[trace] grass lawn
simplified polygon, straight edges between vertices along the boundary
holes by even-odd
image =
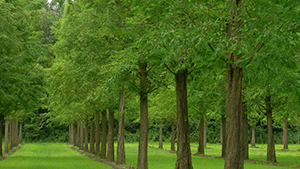
[[[27,143],[22,146],[23,147],[6,159],[0,162],[0,168],[3,169],[62,169],[100,169],[98,168],[105,169],[110,169],[112,168],[99,162],[94,161],[85,156],[81,155],[80,153],[75,151],[70,148],[70,146],[64,143]]]
[[[70,145],[63,143],[28,143],[23,145],[23,147],[5,160],[0,162],[0,168],[7,169],[29,169],[40,168],[44,169],[56,168],[71,169],[76,168],[91,169],[95,168],[108,169],[109,167],[99,162],[93,161],[70,148]],[[280,151],[283,145],[276,145],[276,150],[277,161],[285,166],[275,166],[267,164],[256,164],[252,162],[245,162],[245,169],[289,169],[300,165],[300,152],[296,150],[300,149],[300,145],[291,145],[289,147],[290,151]],[[167,152],[167,151],[148,148],[148,165],[149,169],[175,169],[176,154]],[[224,159],[220,158],[211,158],[207,157],[193,156],[192,161],[194,168],[209,169],[219,169],[224,168]],[[138,143],[125,143],[126,161],[127,165],[136,167],[138,155]],[[266,158],[266,153],[267,145],[258,145],[259,148],[250,148],[250,159],[256,160],[264,162]],[[206,145],[211,148],[205,150],[206,155],[219,157],[221,154],[221,144],[208,144]],[[197,152],[197,143],[191,143],[191,150],[193,154]],[[158,147],[158,142],[150,142],[148,146]],[[170,148],[170,143],[164,143],[164,148],[169,151]],[[115,142],[115,148],[118,146]]]

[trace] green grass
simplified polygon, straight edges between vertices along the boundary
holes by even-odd
[[[71,149],[69,145],[62,143],[27,143],[22,146],[23,147],[6,159],[0,162],[0,168],[3,169],[62,169],[73,169],[77,168],[92,169],[110,169],[112,168],[101,163],[90,159]]]
[[[86,169],[99,168],[103,169],[110,168],[103,164],[92,160],[71,149],[69,145],[62,143],[36,143],[34,144],[28,143],[23,145],[23,147],[14,154],[10,156],[5,160],[0,162],[0,168],[7,169],[25,169],[44,168],[42,169],[59,168],[69,169],[78,168],[82,168]],[[279,151],[282,149],[282,145],[276,145],[276,154],[278,163],[284,164],[284,167],[270,165],[268,164],[258,164],[265,162],[267,145],[257,145],[259,148],[254,149],[250,147],[250,159],[261,161],[256,164],[252,162],[245,162],[245,169],[289,169],[300,165],[300,152],[296,150],[300,149],[300,145],[291,145],[289,147],[290,151]],[[148,165],[149,169],[174,169],[176,161],[176,154],[161,150],[149,148],[148,151]],[[193,156],[192,161],[194,168],[209,169],[219,169],[224,168],[224,159],[220,158],[211,158],[207,157]],[[126,161],[127,165],[136,167],[138,155],[138,143],[125,143]],[[212,149],[205,149],[205,154],[211,156],[215,156],[219,157],[221,154],[221,144],[208,144],[206,145]],[[197,152],[197,143],[191,143],[191,150],[193,154]],[[158,147],[158,143],[150,141],[149,146]],[[170,143],[164,143],[164,149],[170,150]],[[115,143],[115,149],[117,146]]]

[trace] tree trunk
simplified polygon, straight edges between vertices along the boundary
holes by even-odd
[[[82,151],[83,149],[83,145],[84,135],[83,131],[84,133],[83,126],[83,122],[80,122],[80,133],[79,131],[80,135],[80,143],[79,147]]]
[[[159,127],[159,149],[163,149],[163,125],[161,120]]]
[[[207,138],[207,133],[206,131],[207,127],[207,123],[205,119],[204,121],[204,132],[203,130],[204,134],[203,132],[204,142],[204,148],[206,148]]]
[[[187,69],[182,69],[184,70],[179,70],[177,74],[175,74],[176,84],[176,89],[177,111],[177,158],[176,165],[175,169],[191,169],[193,168],[192,163],[190,146],[188,118],[188,114],[187,95],[187,87],[186,85],[188,73]]]
[[[95,152],[94,143],[95,145],[95,129],[94,116],[91,120],[90,124],[91,123],[90,139],[90,153],[94,154]]]
[[[77,126],[77,134],[76,135],[77,139],[76,137],[77,143],[76,142],[77,145],[76,146],[80,148],[80,124],[81,124],[79,120],[78,119]]]
[[[113,162],[114,160],[114,111],[109,110],[109,118],[108,122],[109,120],[108,129],[108,142],[107,157],[108,161],[109,161]]]
[[[95,134],[96,150],[96,155],[100,156],[100,116],[99,112],[96,112],[95,117]]]
[[[238,68],[234,68],[227,62],[227,78],[226,109],[226,124],[227,142],[226,146],[225,161],[225,165],[224,169],[243,169],[244,167],[242,151],[242,141],[243,143],[242,136],[243,132],[242,127],[242,117],[243,115],[241,99],[242,74],[242,68],[236,67]]]
[[[226,148],[227,142],[226,144],[227,139],[226,134],[226,118],[224,114],[222,114],[222,153],[221,157],[225,157],[226,155]]]
[[[232,46],[239,46],[241,33],[239,30],[240,24],[240,18],[239,14],[242,4],[242,0],[231,0],[229,6],[228,20],[226,29],[227,37],[229,41],[227,57],[226,70],[227,68],[226,75],[226,133],[226,142],[231,144],[226,144],[225,164],[224,169],[243,169],[244,165],[242,149],[243,142],[242,137],[242,120],[243,114],[241,96],[243,71],[240,65],[239,61],[241,57],[241,54],[232,53]]]
[[[105,109],[103,112],[102,110],[102,130],[101,147],[100,158],[105,159],[106,157],[106,151],[107,135],[107,124],[106,119],[107,121],[107,113]]]
[[[175,151],[175,129],[174,120],[172,117],[171,122],[172,133],[171,144],[171,150],[174,151]]]
[[[85,135],[85,152],[88,152],[88,120],[86,120],[85,127],[85,133],[84,131]]]
[[[72,127],[70,123],[69,125],[69,144],[73,144],[71,143],[72,141],[71,142],[72,139],[72,135],[73,135],[72,131]]]
[[[2,143],[3,137],[3,128],[4,118],[5,116],[4,115],[0,115],[0,157],[3,157]]]
[[[5,147],[4,152],[7,153],[8,153],[9,149],[9,125],[10,121],[8,117],[9,116],[6,116],[5,127]]]
[[[74,143],[74,146],[78,146],[77,133],[77,125],[75,122],[73,125],[73,137],[74,141],[73,139]]]
[[[22,125],[23,126],[22,122],[22,118],[21,116],[19,127],[19,137],[18,135],[19,144],[22,144],[22,127],[23,129]]]
[[[256,148],[255,143],[256,145],[255,134],[255,126],[251,126],[252,131],[251,144],[251,148]]]
[[[10,141],[9,145],[10,145],[9,149],[12,150],[14,146],[13,143],[13,132],[14,120],[10,120],[10,131],[9,136],[10,140],[8,141]]]
[[[272,113],[271,100],[271,96],[266,96],[265,99],[266,107],[267,121],[268,135],[268,139],[267,156],[267,161],[270,162],[276,162],[275,147],[273,134],[272,123]]]
[[[140,75],[140,136],[139,141],[138,160],[137,169],[147,169],[148,167],[147,158],[148,138],[148,107],[147,88],[147,63],[143,62],[141,62],[139,63]]]
[[[288,120],[289,119],[285,118],[285,122],[283,130],[283,138],[282,140],[284,147],[282,148],[287,150],[288,148]]]
[[[12,133],[13,137],[12,135],[13,140],[12,138],[13,146],[13,147],[17,147],[19,142],[18,137],[18,126],[19,128],[18,124],[18,120],[16,119],[12,120],[14,121],[13,126],[13,132]]]
[[[198,154],[204,155],[204,147],[205,149],[204,142],[204,117],[201,117],[199,128],[199,143],[197,155]]]
[[[126,163],[125,158],[125,147],[124,143],[125,137],[124,117],[124,113],[123,113],[125,106],[125,88],[123,85],[122,90],[123,88],[120,98],[119,115],[119,122],[118,131],[117,148],[117,159],[116,163],[119,164],[124,164]]]
[[[249,158],[249,154],[248,139],[248,125],[247,114],[244,114],[243,117],[243,146],[244,160],[248,160]]]

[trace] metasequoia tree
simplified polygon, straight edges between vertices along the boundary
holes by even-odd
[[[42,15],[41,8],[43,6],[31,6],[34,1],[29,1],[25,3],[14,1],[0,1],[0,8],[1,16],[0,20],[1,24],[0,43],[1,47],[0,56],[0,72],[1,76],[0,83],[0,100],[1,104],[0,113],[0,124],[1,128],[0,135],[0,144],[2,144],[2,128],[5,118],[8,115],[17,119],[19,112],[25,110],[30,111],[34,109],[38,106],[40,97],[43,97],[43,87],[44,81],[42,71],[40,65],[36,61],[40,55],[40,52],[42,48],[40,44],[41,38],[39,31],[41,27],[37,22]],[[14,138],[14,145],[19,144],[19,138],[18,133],[13,133],[18,136]],[[2,157],[2,147],[0,147],[0,157]],[[7,150],[7,142],[6,144],[6,152]],[[14,128],[17,124],[16,122]]]

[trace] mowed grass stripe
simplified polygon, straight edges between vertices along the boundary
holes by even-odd
[[[3,169],[72,169],[76,168],[81,169],[111,169],[111,167],[96,161],[94,161],[76,151],[72,150],[68,144],[62,143],[27,143],[22,146],[22,148],[6,159],[0,162],[0,168]]]

